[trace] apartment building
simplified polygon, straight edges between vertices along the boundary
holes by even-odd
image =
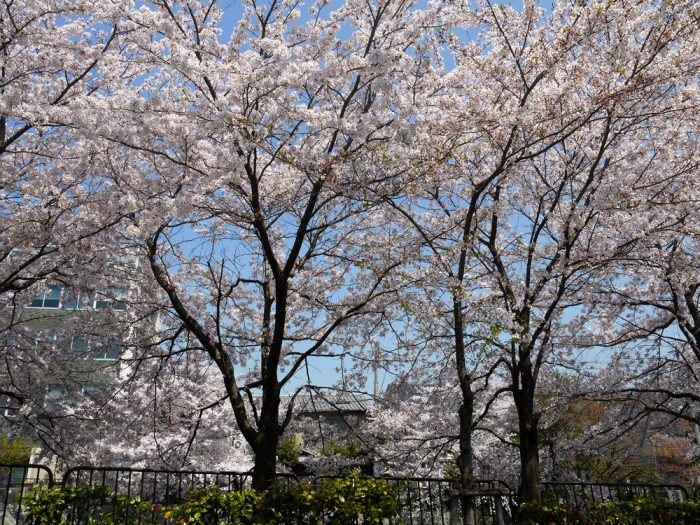
[[[17,298],[4,314],[3,329],[0,333],[0,344],[4,361],[0,373],[1,392],[7,393],[0,398],[0,436],[25,436],[49,451],[52,447],[49,442],[57,438],[49,434],[59,432],[61,419],[65,420],[68,411],[86,396],[96,396],[111,383],[119,372],[119,361],[124,352],[122,344],[124,336],[123,321],[127,306],[128,289],[124,287],[107,286],[91,289],[73,289],[56,281],[32,287],[33,294],[29,297]]]

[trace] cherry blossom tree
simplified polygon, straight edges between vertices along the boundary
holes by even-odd
[[[567,348],[567,333],[579,329],[581,320],[569,322],[580,304],[586,301],[590,283],[611,261],[625,256],[630,246],[643,239],[649,230],[640,230],[634,220],[623,222],[630,214],[624,198],[638,198],[629,188],[650,188],[664,183],[669,175],[666,159],[673,155],[685,134],[681,121],[694,111],[695,73],[688,76],[687,61],[677,53],[697,48],[694,10],[688,5],[669,8],[641,4],[631,11],[613,3],[609,6],[559,7],[551,17],[567,27],[553,34],[566,40],[572,36],[568,29],[585,20],[581,29],[589,37],[581,51],[589,56],[585,77],[572,77],[587,90],[571,97],[584,102],[586,123],[517,166],[513,178],[495,184],[491,193],[492,203],[490,217],[477,226],[478,249],[475,254],[492,276],[495,304],[504,315],[503,330],[512,334],[504,349],[518,415],[521,458],[521,498],[538,498],[538,415],[535,402],[538,375],[543,365],[554,357],[553,351]],[[667,219],[657,213],[648,228],[659,230],[668,226]],[[502,25],[507,41],[523,42],[524,34],[512,34]],[[602,82],[601,70],[617,71],[619,76]],[[627,34],[623,54],[620,38]],[[534,72],[542,66],[533,64]]]
[[[460,421],[456,416],[463,399],[453,365],[444,367],[442,379],[438,373],[432,384],[394,383],[370,412],[368,420],[358,431],[374,458],[376,472],[397,476],[449,477],[458,480],[460,476],[459,462],[460,448]],[[493,385],[486,389],[482,380],[474,382],[475,400],[472,430],[472,475],[474,479],[497,479],[517,483],[517,446],[509,440],[513,431],[514,409],[511,397],[493,395],[498,386]]]
[[[611,329],[607,344],[627,358],[627,379],[611,390],[613,395],[628,394],[646,411],[664,412],[696,424],[700,423],[700,400],[698,396],[700,356],[698,303],[700,296],[695,267],[697,248],[695,225],[689,218],[698,215],[693,196],[697,192],[694,169],[698,160],[691,157],[687,162],[688,172],[674,180],[673,186],[684,188],[692,205],[683,199],[667,198],[664,214],[671,226],[663,231],[653,232],[613,275],[602,289],[597,311],[611,319]],[[630,277],[624,280],[619,278],[621,271]]]
[[[47,330],[59,316],[26,309],[37,297],[58,302],[61,288],[96,288],[106,265],[113,255],[113,229],[124,217],[123,210],[112,206],[112,195],[101,148],[75,124],[72,105],[94,95],[101,85],[121,71],[113,66],[119,59],[119,10],[111,4],[77,1],[48,0],[39,2],[3,2],[0,8],[0,213],[0,314],[2,361],[0,394],[12,409],[24,405],[24,411],[43,410],[46,382],[37,378],[56,377],[57,356]],[[42,315],[51,319],[38,320]]]
[[[86,122],[106,143],[123,145],[123,150],[108,152],[113,164],[130,167],[113,174],[123,208],[133,214],[131,226],[123,231],[123,242],[139,248],[157,288],[166,298],[167,313],[159,321],[173,352],[203,352],[215,363],[238,427],[255,453],[254,487],[265,488],[274,478],[278,440],[292,415],[292,405],[280,414],[280,394],[305,367],[307,357],[351,348],[363,337],[350,321],[360,316],[380,315],[395,288],[389,270],[402,260],[387,247],[384,234],[373,221],[372,205],[354,198],[355,190],[370,173],[366,152],[383,147],[391,155],[394,141],[410,123],[410,99],[404,96],[420,60],[410,53],[434,21],[430,15],[409,4],[347,2],[329,14],[323,4],[312,4],[306,25],[297,22],[302,7],[293,2],[249,3],[228,40],[220,38],[221,10],[213,3],[159,1],[129,11],[125,27],[131,28],[124,50],[142,71],[110,94],[88,100],[81,106]]]
[[[50,364],[56,343],[17,345],[34,330],[16,314],[37,294],[57,285],[91,294],[129,281],[129,308],[124,316],[73,315],[69,335],[120,333],[128,350],[119,361],[115,388],[94,399],[101,407],[138,391],[153,428],[167,429],[153,393],[163,391],[173,411],[206,423],[183,426],[168,442],[140,447],[182,463],[216,417],[231,417],[255,454],[253,486],[266,489],[275,477],[277,444],[294,413],[294,398],[283,408],[282,392],[294,392],[314,355],[333,361],[348,355],[376,367],[397,358],[393,373],[419,381],[429,397],[455,390],[447,404],[459,414],[443,428],[459,442],[459,478],[465,489],[474,477],[474,433],[510,392],[516,412],[522,499],[539,499],[541,409],[538,400],[541,375],[557,367],[580,368],[575,350],[656,338],[677,345],[630,380],[629,395],[648,394],[650,377],[657,382],[652,403],[691,419],[698,341],[695,217],[697,213],[698,5],[690,0],[666,4],[653,1],[561,2],[548,11],[529,1],[520,10],[480,0],[472,4],[348,0],[335,8],[326,2],[248,1],[233,28],[223,27],[226,14],[215,1],[174,0],[94,2],[49,0],[27,4],[5,3],[2,13],[0,128],[3,197],[0,218],[0,296],[7,305],[6,376],[17,378],[18,363]],[[398,343],[390,359],[380,353],[383,340]],[[24,379],[2,393],[19,397]],[[161,368],[172,371],[172,383],[153,373]],[[136,263],[119,268],[111,263],[125,256]],[[657,370],[674,385],[659,388]],[[68,409],[76,420],[87,412]],[[418,437],[434,446],[435,436]]]
[[[691,483],[698,452],[692,427],[688,423],[664,412],[640,410],[639,399],[612,393],[630,380],[630,367],[625,362],[627,356],[620,352],[605,364],[600,360],[593,369],[562,372],[551,370],[544,373],[538,393],[538,403],[543,415],[540,425],[543,478],[558,481],[580,481],[604,483],[615,483],[621,480],[642,482]],[[686,475],[679,473],[683,469]]]
[[[106,240],[98,236],[122,217],[109,206],[110,192],[94,190],[108,183],[103,176],[106,169],[95,146],[74,129],[70,106],[78,101],[89,97],[111,77],[107,64],[113,62],[120,32],[115,20],[116,13],[87,2],[48,1],[36,3],[5,2],[0,12],[2,32],[0,78],[0,161],[2,165],[2,231],[0,259],[2,263],[0,294],[9,305],[11,296],[56,274],[71,274],[64,265],[95,244]]]
[[[541,366],[558,358],[557,351],[571,348],[573,335],[589,326],[582,305],[589,301],[595,279],[655,229],[666,229],[670,223],[658,212],[645,230],[638,227],[643,216],[632,203],[658,190],[669,175],[665,161],[680,148],[697,100],[695,63],[691,57],[697,47],[697,11],[689,4],[666,6],[640,2],[632,10],[622,3],[594,4],[558,4],[550,14],[528,2],[521,11],[484,1],[473,11],[455,15],[461,27],[479,26],[476,37],[464,44],[452,38],[456,66],[436,81],[438,93],[433,110],[421,114],[424,135],[415,143],[428,148],[419,154],[420,184],[382,187],[375,190],[417,236],[427,257],[419,259],[430,268],[430,287],[440,275],[442,295],[452,303],[435,317],[452,316],[453,349],[462,392],[462,480],[468,480],[473,393],[465,340],[469,331],[485,336],[493,331],[492,344],[502,350],[492,357],[492,365],[504,367],[517,409],[521,463],[521,498],[538,499],[539,461],[537,387]],[[687,165],[671,171],[671,178],[688,171]]]

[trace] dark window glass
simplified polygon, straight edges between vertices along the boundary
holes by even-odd
[[[60,306],[61,288],[58,286],[50,286],[48,290],[41,296],[35,299],[30,303],[29,307],[42,308],[57,308]]]
[[[113,305],[113,309],[123,311],[126,306],[123,300],[126,296],[127,290],[124,288],[116,287],[112,289],[114,294],[115,299]]]
[[[123,300],[126,294],[126,288],[110,287],[105,293],[101,294],[95,302],[95,308],[99,310],[108,309],[111,305],[112,309],[121,311],[125,310],[125,304]]]
[[[103,299],[98,299],[95,303],[95,309],[100,310],[108,308],[110,302],[111,301]]]
[[[30,304],[30,308],[31,307],[39,308],[43,306],[43,296],[42,296],[39,298],[34,299]]]
[[[88,309],[93,307],[94,299],[93,295],[89,293],[81,292],[74,292],[70,297],[66,299],[65,304],[66,309]]]
[[[116,341],[114,342],[107,342],[94,349],[92,353],[93,359],[98,360],[114,360],[118,359],[121,351],[121,346],[120,342]]]
[[[121,349],[121,345],[117,342],[111,344],[106,350],[105,354],[105,358],[114,360],[118,359]]]
[[[88,349],[88,341],[85,339],[77,336],[72,338],[71,345],[72,350],[77,353],[86,353]]]
[[[61,288],[57,286],[51,286],[45,296],[44,303],[44,308],[58,308],[60,304]]]

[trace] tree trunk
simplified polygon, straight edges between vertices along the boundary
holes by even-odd
[[[468,394],[463,396],[463,401],[460,407],[459,413],[460,421],[460,437],[459,441],[460,453],[459,469],[460,477],[460,489],[469,489],[473,488],[473,457],[472,436],[474,396],[470,388]],[[474,523],[474,497],[461,497],[462,510],[464,517],[464,524],[471,525]]]
[[[276,431],[262,431],[259,437],[257,446],[255,450],[254,467],[252,483],[252,488],[259,491],[266,490],[273,486],[276,476],[277,452],[279,436]]]
[[[457,296],[453,296],[453,304],[455,347],[455,355],[459,382],[462,395],[462,401],[459,411],[460,430],[459,443],[460,450],[459,467],[459,488],[465,490],[473,488],[473,452],[472,443],[474,400],[474,394],[472,388],[470,375],[467,367],[466,352],[464,341],[464,331],[461,299]],[[474,517],[474,498],[462,496],[461,501],[462,511],[467,525],[472,525]]]
[[[466,488],[473,482],[473,460],[472,437],[473,409],[473,399],[464,399],[459,411],[460,423],[460,437],[459,441],[460,449],[460,483]]]
[[[278,390],[274,388],[273,392],[263,392],[263,403],[260,414],[259,427],[259,432],[254,449],[255,456],[252,488],[260,491],[270,489],[275,481],[276,476],[277,454],[278,443],[281,435],[281,428],[279,422],[279,408],[280,402]]]
[[[536,502],[540,500],[539,474],[539,450],[538,429],[539,417],[534,410],[534,397],[533,392],[517,392],[515,401],[518,413],[520,441],[519,445],[520,459],[520,482],[519,497],[521,502]]]

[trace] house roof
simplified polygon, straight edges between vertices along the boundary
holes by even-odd
[[[347,413],[365,413],[372,406],[372,400],[370,396],[361,394],[323,394],[315,393],[298,396],[296,401],[298,412],[302,414]]]

